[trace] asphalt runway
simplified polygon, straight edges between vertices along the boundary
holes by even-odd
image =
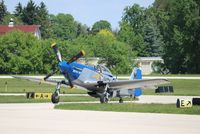
[[[108,112],[86,111],[55,110],[53,107],[54,105],[49,103],[43,104],[0,104],[0,130],[1,134],[17,134],[15,133],[24,134],[123,134],[132,134],[136,133],[141,134],[188,134],[198,134],[200,130],[199,123],[200,125],[200,116],[194,115],[185,115],[163,114],[137,113]]]

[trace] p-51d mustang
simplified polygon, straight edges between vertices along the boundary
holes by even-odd
[[[139,71],[139,76],[137,72],[136,74],[136,80],[118,80],[113,76],[109,70],[109,69],[102,65],[92,66],[77,63],[76,60],[81,57],[85,55],[85,51],[80,51],[77,55],[73,57],[68,61],[66,61],[62,60],[61,54],[56,44],[56,43],[53,44],[51,46],[53,49],[58,61],[58,69],[49,74],[45,77],[42,80],[47,83],[52,83],[56,84],[56,89],[52,96],[52,103],[58,103],[59,101],[59,97],[60,89],[61,85],[66,85],[71,87],[72,88],[75,86],[81,87],[87,89],[89,95],[96,98],[100,98],[100,102],[103,103],[107,103],[110,97],[120,97],[119,102],[121,103],[123,102],[122,97],[129,96],[137,96],[141,95],[141,92],[139,88],[151,87],[156,85],[169,83],[167,80],[163,79],[154,79],[142,80],[141,78],[141,74]],[[59,71],[63,74],[66,79],[67,80],[57,80],[49,78],[53,75]],[[22,76],[13,76],[16,78],[20,78],[35,81],[41,81],[41,79],[37,78]],[[134,71],[131,76],[134,77]]]

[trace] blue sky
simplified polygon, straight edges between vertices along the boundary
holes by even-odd
[[[102,20],[106,20],[110,22],[112,26],[113,30],[119,27],[119,22],[121,19],[123,13],[123,9],[127,6],[130,6],[136,3],[143,7],[147,7],[151,5],[155,1],[153,0],[33,0],[38,6],[40,2],[43,1],[47,7],[48,11],[52,14],[65,13],[72,14],[75,19],[76,20],[91,27],[96,21]],[[4,0],[5,3],[7,7],[8,11],[13,12],[17,3],[21,2],[23,6],[25,6],[29,0]]]

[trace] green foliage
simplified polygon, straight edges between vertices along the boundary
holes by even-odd
[[[90,31],[94,34],[98,33],[100,30],[105,29],[112,31],[111,30],[111,25],[108,21],[104,20],[100,20],[100,21],[95,22],[93,26],[92,27],[92,31]]]
[[[1,73],[22,73],[19,69],[27,69],[26,73],[44,73],[48,72],[52,69],[55,69],[56,61],[53,53],[49,46],[54,41],[60,44],[64,56],[67,60],[81,49],[85,49],[88,53],[87,57],[97,56],[103,58],[106,62],[110,69],[117,73],[127,73],[130,69],[130,59],[132,59],[136,56],[162,56],[164,63],[162,66],[164,70],[169,70],[170,73],[200,73],[200,62],[198,62],[200,58],[200,4],[199,0],[155,0],[153,7],[143,8],[136,4],[126,7],[120,23],[120,27],[119,32],[115,32],[114,36],[112,30],[111,25],[108,21],[104,20],[97,21],[92,27],[90,32],[90,28],[74,20],[73,16],[69,14],[65,14],[61,13],[57,15],[49,15],[46,6],[42,1],[38,7],[32,0],[30,0],[24,8],[20,3],[17,4],[13,15],[7,11],[7,10],[3,0],[0,3],[0,23],[7,25],[11,17],[14,19],[15,24],[34,24],[41,25],[40,28],[43,40],[38,40],[30,35],[19,33],[10,33],[5,36],[0,36],[0,47],[3,52],[0,55],[0,65]],[[17,49],[21,54],[15,54],[14,49],[17,45],[23,47],[19,50]],[[41,55],[36,58],[31,59],[29,54],[36,55]],[[29,44],[34,46],[25,46]],[[17,61],[21,61],[19,63],[15,64]],[[30,36],[30,41],[28,41],[29,37]],[[49,59],[45,57],[50,57]]]
[[[49,19],[48,16],[49,18],[48,12],[46,6],[42,1],[40,4],[41,5],[37,7],[37,19],[36,17],[37,21],[36,24],[40,25],[41,35],[43,38],[48,38],[49,36],[49,32],[48,34],[50,27],[49,23]]]
[[[88,29],[87,25],[82,25],[81,23],[77,23],[77,37],[82,36],[84,36],[88,34],[89,32],[89,27]]]
[[[85,57],[98,57],[102,58],[104,63],[111,69],[113,73],[130,73],[131,69],[131,59],[135,56],[133,52],[131,51],[129,46],[126,44],[122,42],[117,41],[114,35],[110,31],[106,30],[102,30],[94,36],[90,35],[85,37],[80,37],[74,40],[73,41],[69,48],[66,51],[70,53],[77,53],[77,50],[83,49],[86,50],[87,56]],[[75,48],[73,51],[72,48]]]
[[[169,2],[171,2],[171,4],[169,8],[165,10],[163,14],[167,13],[168,15],[162,24],[161,27],[163,29],[162,33],[166,44],[164,48],[164,52],[165,52],[163,56],[165,63],[167,67],[170,71],[172,73],[200,73],[200,64],[198,61],[199,57],[200,59],[200,53],[199,55],[200,49],[200,37],[198,33],[199,33],[200,25],[199,26],[200,19],[199,15],[200,15],[199,9],[200,7],[196,1],[192,0],[189,1],[185,0],[174,0]]]
[[[4,0],[1,0],[0,3],[0,23],[1,23],[4,17],[7,13],[7,9],[4,3]]]
[[[200,63],[196,61],[200,58],[200,45],[199,41],[200,37],[198,33],[200,28],[200,18],[199,20],[200,10],[199,1],[195,0],[156,0],[152,7],[145,9],[136,4],[132,6],[125,8],[121,23],[120,24],[120,30],[118,34],[118,39],[130,45],[133,50],[137,52],[137,56],[162,56],[164,60],[165,66],[172,73],[200,73]]]
[[[15,8],[14,15],[17,17],[22,18],[23,12],[23,8],[21,3],[19,2]]]
[[[38,40],[31,34],[24,33],[19,31],[12,31],[14,32],[10,32],[5,35],[0,37],[0,49],[1,53],[0,55],[1,61],[1,65],[0,72],[4,74],[22,74],[26,73],[27,74],[32,73],[36,73],[41,72],[40,69],[40,68],[42,65],[41,53],[42,51],[41,46]]]
[[[117,73],[130,73],[131,69],[131,58],[135,57],[134,56],[134,53],[130,50],[129,46],[124,43],[120,42],[116,40],[114,40],[112,36],[106,36],[101,34],[97,34],[94,38],[96,43],[96,45],[95,49],[91,50],[96,54],[93,56],[98,57],[100,57],[104,59],[106,64],[112,71],[112,72]]]
[[[160,56],[162,55],[162,51],[164,44],[163,39],[162,41],[162,36],[160,35],[159,28],[158,30],[155,26],[148,24],[149,25],[145,25],[144,30],[144,38],[145,52],[146,52],[144,56],[150,57],[153,56]]]
[[[35,4],[32,0],[30,0],[25,7],[22,7],[21,3],[19,2],[16,7],[14,12],[14,16],[15,16],[14,20],[16,23],[16,20],[22,20],[23,23],[29,25],[40,25],[41,35],[44,38],[48,38],[49,36],[50,22],[48,16],[49,18],[49,15],[46,6],[42,1],[39,6]],[[16,24],[18,24],[17,22]]]
[[[157,25],[156,10],[155,12],[154,8],[149,8],[145,10],[145,22],[143,30],[144,32],[144,44],[145,48],[144,51],[146,52],[144,56],[162,56],[163,54],[163,49],[164,45],[163,36],[162,36],[158,27]]]
[[[24,7],[22,17],[23,22],[26,24],[30,25],[37,24],[37,12],[38,8],[37,10],[37,5],[31,0],[28,2],[26,7]]]
[[[17,25],[22,24],[22,20],[20,18],[13,15],[9,13],[7,13],[4,17],[1,23],[4,25],[8,25],[10,21],[11,17],[14,21],[14,25]]]
[[[136,4],[133,5],[133,6],[125,8],[124,13],[122,20],[120,24],[119,39],[127,43],[131,46],[133,50],[137,52],[137,56],[161,56],[164,42],[163,44],[162,34],[161,36],[160,31],[156,24],[157,22],[155,14],[155,11],[151,8],[145,9]]]
[[[102,30],[94,36],[92,35],[85,36],[81,36],[77,38],[72,41],[66,41],[50,39],[44,40],[39,40],[31,34],[24,33],[19,31],[14,31],[10,32],[3,36],[0,36],[0,51],[3,51],[0,55],[0,70],[1,74],[34,74],[47,73],[56,68],[57,62],[54,54],[50,46],[51,42],[57,42],[62,53],[63,60],[68,60],[78,52],[82,49],[86,50],[87,56],[85,57],[99,57],[104,59],[108,67],[115,73],[130,73],[131,69],[131,60],[134,56],[134,52],[130,51],[130,47],[126,44],[122,42],[117,41],[114,35],[110,31],[106,30]]]
[[[55,38],[59,38],[63,40],[71,40],[77,37],[77,24],[72,15],[68,14],[64,14],[62,13],[61,15],[61,13],[56,16],[52,15],[51,17],[52,25],[51,23],[52,32],[51,30],[52,34],[51,37],[57,39]],[[80,35],[80,30],[79,33]]]
[[[138,34],[140,33],[141,35],[142,31],[143,33],[142,28],[144,24],[144,8],[141,7],[137,4],[132,5],[134,6],[129,6],[124,9],[124,14],[122,18],[122,22],[124,22],[131,26],[135,33]]]

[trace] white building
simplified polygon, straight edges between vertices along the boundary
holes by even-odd
[[[163,63],[164,62],[162,58],[160,57],[137,57],[139,58],[135,59],[135,61],[141,69],[142,70],[142,74],[147,75],[151,74],[153,72],[152,65],[154,62],[159,62]]]

